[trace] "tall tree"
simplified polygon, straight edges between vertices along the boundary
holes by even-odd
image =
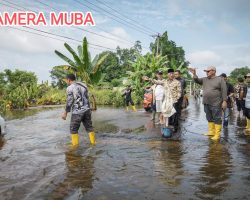
[[[66,43],[64,43],[65,48],[70,52],[73,57],[73,60],[72,60],[60,52],[56,50],[55,51],[56,54],[65,61],[69,64],[69,69],[73,70],[76,74],[78,79],[82,80],[83,81],[88,85],[90,86],[98,83],[103,77],[100,69],[102,64],[105,60],[107,58],[108,54],[106,54],[101,57],[98,54],[91,62],[91,57],[89,52],[88,49],[88,43],[86,37],[84,37],[82,45],[79,45],[77,49],[78,50],[78,54]]]
[[[180,66],[184,67],[183,68],[187,67],[189,63],[185,60],[185,52],[182,47],[178,47],[174,41],[170,40],[169,40],[167,31],[166,31],[158,38],[156,38],[155,42],[150,44],[150,48],[152,52],[156,55],[157,53],[157,44],[158,46],[158,51],[160,55],[165,56],[167,55],[169,60],[168,67],[177,69]]]
[[[116,50],[116,53],[119,59],[119,64],[121,68],[123,74],[127,73],[126,72],[126,71],[131,70],[131,62],[135,62],[136,59],[138,54],[141,55],[141,49],[142,51],[141,43],[140,41],[136,41],[133,47],[129,48],[122,49],[118,46]]]
[[[52,79],[52,86],[54,87],[58,87],[60,89],[67,87],[67,85],[65,81],[64,80],[67,74],[70,73],[74,73],[74,71],[70,69],[70,66],[68,65],[62,65],[58,66],[54,66],[50,72],[50,76]]]
[[[152,77],[154,77],[156,70],[168,71],[167,70],[168,59],[167,56],[156,56],[152,54],[149,53],[144,56],[138,54],[135,62],[131,62],[132,66],[132,70],[131,71],[127,71],[128,77],[137,95],[143,97],[144,87],[149,83],[142,81],[142,77],[145,75]]]
[[[241,76],[242,77],[243,77],[248,73],[250,73],[250,68],[247,66],[244,67],[236,68],[230,73],[230,78],[233,83],[237,82],[237,78]]]
[[[102,65],[101,69],[104,75],[104,79],[102,79],[106,82],[109,82],[114,79],[118,79],[122,77],[124,74],[122,73],[122,69],[120,65],[119,64],[119,59],[116,53],[114,52],[109,51],[105,51],[100,54],[101,58],[103,55],[108,54],[107,58],[105,60],[102,64]]]
[[[37,77],[33,72],[29,72],[16,69],[15,71],[12,71],[8,69],[6,69],[5,71],[4,69],[5,76],[5,80],[7,84],[8,84],[11,89],[15,89],[16,87],[24,85],[28,87],[32,86],[34,83],[37,84]]]

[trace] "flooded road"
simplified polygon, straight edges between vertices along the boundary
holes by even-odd
[[[202,104],[191,100],[190,105],[182,114],[181,129],[172,139],[162,139],[159,126],[155,125],[150,121],[151,115],[141,110],[137,112],[126,112],[122,109],[100,107],[93,115],[93,119],[97,134],[97,145],[92,147],[86,134],[81,127],[80,142],[80,147],[74,150],[70,148],[69,119],[65,121],[60,119],[63,108],[37,110],[30,113],[22,112],[11,117],[7,124],[7,134],[0,139],[0,200],[11,199],[17,200],[24,199],[76,199],[93,200],[132,199],[136,200],[167,199],[250,199],[250,136],[246,136],[242,127],[246,122],[242,119],[238,118],[236,114],[232,113],[228,129],[222,131],[222,138],[220,143],[211,142],[203,133],[208,131]]]

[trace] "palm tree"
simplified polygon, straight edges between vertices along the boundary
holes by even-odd
[[[82,45],[83,46],[79,45],[77,49],[78,50],[78,54],[66,43],[64,43],[65,48],[70,52],[73,57],[74,60],[72,60],[63,54],[56,50],[55,51],[56,54],[65,61],[69,64],[65,69],[70,69],[74,71],[76,76],[78,80],[84,81],[88,86],[93,86],[93,85],[98,83],[103,77],[100,68],[102,64],[105,60],[107,58],[108,54],[106,54],[101,57],[98,54],[91,62],[91,57],[89,52],[88,49],[88,43],[86,37],[84,37]]]

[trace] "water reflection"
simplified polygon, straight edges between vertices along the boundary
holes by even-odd
[[[48,199],[59,199],[70,198],[77,199],[82,198],[84,194],[93,188],[92,184],[94,179],[95,171],[94,166],[95,158],[89,155],[85,156],[82,156],[80,151],[78,150],[71,150],[65,153],[65,159],[67,171],[64,178],[63,182],[59,183],[55,189],[50,193]]]
[[[2,149],[5,143],[5,140],[3,136],[0,136],[0,151]]]
[[[63,106],[60,105],[58,106],[54,106],[42,107],[44,106],[31,108],[24,110],[16,110],[6,111],[4,114],[4,118],[9,121],[9,120],[18,119],[23,119],[23,118],[35,115],[42,111],[48,111],[60,108],[61,107]]]
[[[229,140],[229,133],[228,128],[223,128],[223,134],[224,134],[223,138],[227,143]]]
[[[201,184],[197,186],[199,191],[195,193],[196,196],[203,199],[206,198],[212,199],[219,196],[220,195],[225,191],[229,184],[229,178],[231,174],[232,168],[231,159],[231,155],[229,154],[227,146],[219,143],[209,143],[209,148],[206,155],[205,156],[205,164],[200,170],[201,176],[199,181]]]
[[[183,154],[184,154],[181,142],[161,142],[159,154],[159,159],[156,163],[156,167],[159,177],[160,181],[168,186],[175,187],[181,184],[182,176],[184,172],[183,171]]]
[[[248,141],[248,144],[241,145],[240,144],[237,148],[238,151],[240,156],[239,155],[238,161],[241,165],[242,166],[240,170],[239,168],[239,171],[242,171],[243,168],[245,170],[249,173],[246,173],[243,179],[240,180],[243,181],[244,184],[249,185],[250,183],[250,158],[249,160],[250,156],[250,143],[249,143],[250,141]],[[247,192],[249,193],[249,189]]]
[[[241,117],[239,114],[236,119],[236,126],[240,128],[242,128],[246,127],[247,123],[247,121],[245,117]]]
[[[161,141],[160,125],[155,125],[150,119],[150,114],[142,112],[126,113],[117,109],[99,109],[93,118],[98,134],[98,145],[94,148],[88,148],[83,141],[78,150],[68,150],[66,153],[64,144],[69,142],[69,138],[65,131],[68,127],[69,120],[63,124],[57,117],[61,114],[61,109],[39,113],[35,116],[21,120],[8,121],[8,133],[5,137],[6,142],[4,145],[4,139],[0,138],[0,151],[1,155],[0,166],[0,199],[109,199],[220,199],[250,199],[249,193],[250,177],[250,158],[250,136],[243,135],[244,129],[244,119],[238,118],[237,124],[242,128],[234,128],[237,115],[233,115],[229,128],[224,130],[224,136],[219,144],[213,143],[202,134],[207,128],[205,117],[202,104],[191,103],[189,107],[183,111],[181,129],[181,140],[175,141],[171,140]],[[234,132],[239,130],[240,135]]]

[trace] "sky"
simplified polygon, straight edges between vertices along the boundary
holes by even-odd
[[[47,0],[41,1],[51,6],[48,7],[40,3],[39,0],[0,0],[0,12],[6,12],[21,11],[17,8],[27,11],[43,12],[47,14],[51,11],[80,11],[85,13],[88,11],[92,12],[96,25],[95,27],[86,26],[82,30],[71,27],[35,27],[41,30],[69,37],[81,41],[84,36],[86,36],[90,44],[100,45],[107,48],[115,49],[118,45],[122,48],[131,48],[136,40],[142,41],[143,53],[148,52],[150,43],[154,41],[153,34],[168,32],[169,39],[174,41],[178,46],[182,46],[185,51],[186,60],[190,62],[190,66],[197,68],[198,76],[205,76],[204,69],[210,65],[216,66],[218,74],[223,72],[228,74],[237,67],[250,66],[250,0],[146,0],[123,0],[119,1],[115,0],[66,0],[58,1]],[[76,49],[78,42],[74,42],[61,38],[60,41],[40,36],[14,29],[10,27],[0,27],[0,71],[7,69],[17,69],[35,72],[40,82],[50,80],[50,71],[52,67],[66,63],[55,54],[53,50],[58,50],[66,55],[71,56],[67,52],[63,45],[66,42]],[[93,59],[96,54],[108,49],[93,46],[90,46],[90,51]],[[93,34],[93,32],[100,35],[104,35],[106,38]],[[120,19],[125,20],[121,23],[117,23]],[[126,21],[130,22],[130,25],[126,24]],[[28,30],[22,27],[18,29]]]

